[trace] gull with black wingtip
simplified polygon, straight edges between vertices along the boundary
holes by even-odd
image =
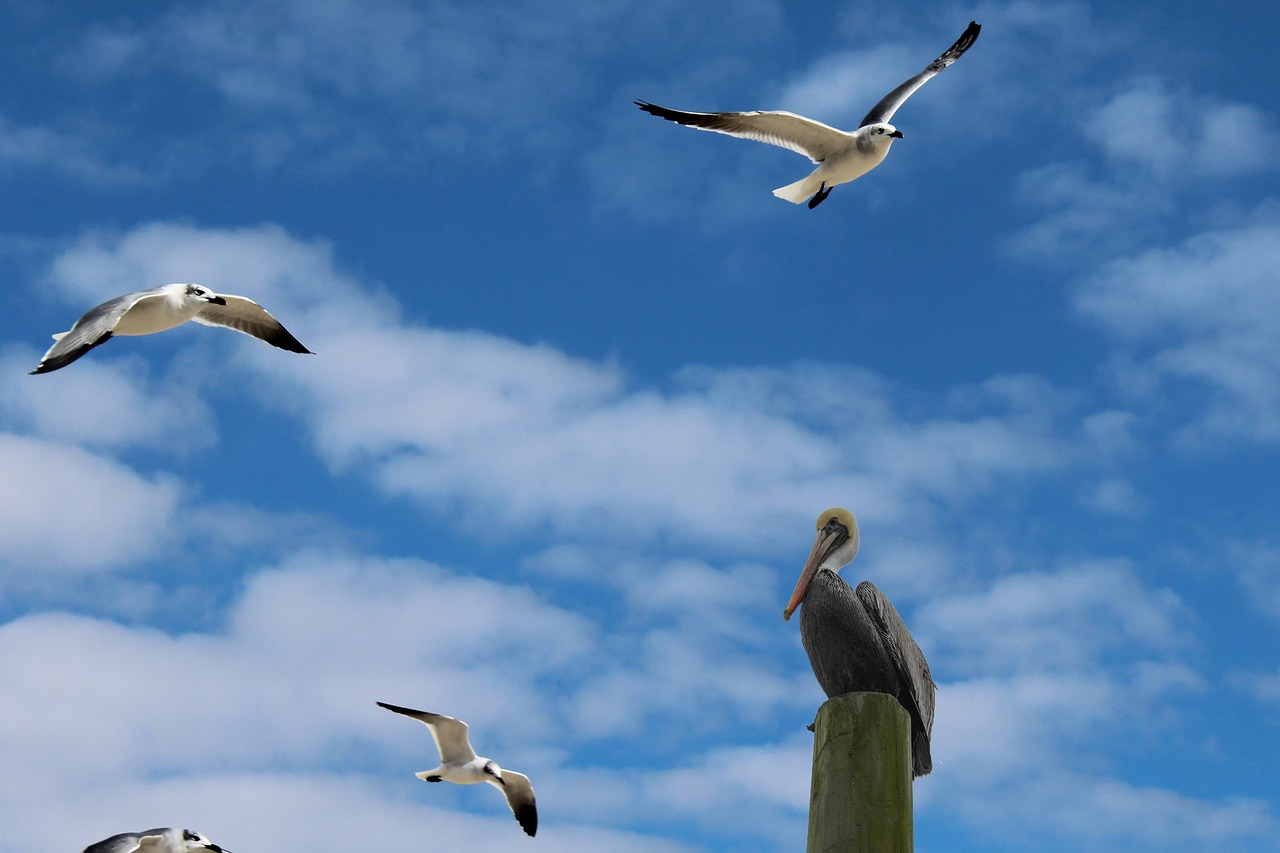
[[[852,181],[873,169],[883,161],[895,139],[903,138],[903,134],[889,122],[893,115],[914,92],[960,57],[977,39],[981,26],[972,21],[959,39],[946,51],[921,71],[898,86],[873,107],[854,132],[843,131],[806,117],[786,111],[759,111],[702,113],[674,110],[643,101],[634,101],[640,109],[658,117],[687,126],[776,145],[807,156],[820,167],[801,180],[773,191],[774,195],[797,204],[807,201],[810,210],[825,200],[834,186]]]
[[[197,832],[187,829],[166,827],[147,830],[136,833],[122,833],[103,840],[87,847],[82,853],[200,853],[200,851],[212,851],[212,853],[231,853]]]
[[[440,764],[436,769],[415,773],[417,777],[429,782],[447,781],[464,785],[486,782],[502,791],[512,812],[522,828],[530,836],[535,836],[537,828],[537,814],[534,790],[527,776],[512,770],[502,768],[490,759],[477,755],[469,743],[467,723],[452,717],[379,702],[379,706],[422,722],[430,730],[440,755]]]
[[[297,353],[311,354],[277,319],[255,302],[243,296],[216,293],[200,284],[174,283],[117,297],[95,307],[79,318],[69,331],[53,335],[55,343],[44,355],[31,374],[47,373],[62,368],[114,336],[141,336],[166,331],[189,321],[232,329],[260,339],[276,347]]]

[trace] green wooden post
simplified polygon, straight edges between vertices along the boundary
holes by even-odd
[[[816,720],[807,853],[909,853],[913,850],[912,769],[909,714],[894,697],[886,694],[861,692],[831,698],[820,707]]]

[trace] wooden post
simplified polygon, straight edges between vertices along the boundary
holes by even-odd
[[[860,691],[832,698],[821,706],[816,717],[807,853],[910,853],[913,849],[912,790],[912,764],[909,715],[894,696]]]

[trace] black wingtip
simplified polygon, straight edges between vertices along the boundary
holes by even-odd
[[[518,811],[515,816],[523,830],[531,837],[536,836],[538,821],[537,816],[536,807],[532,806],[525,806]]]
[[[400,714],[415,715],[421,712],[405,707],[382,702],[376,700],[376,704],[386,709]]]

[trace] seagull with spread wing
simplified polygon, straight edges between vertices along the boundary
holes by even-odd
[[[69,331],[53,335],[55,343],[43,356],[32,374],[46,373],[62,368],[116,335],[137,336],[165,331],[192,320],[200,324],[229,328],[258,338],[276,347],[297,353],[311,354],[277,319],[255,302],[243,296],[216,293],[200,284],[175,283],[116,297],[95,307],[79,318]]]
[[[820,166],[807,177],[773,191],[774,195],[797,204],[807,201],[810,210],[825,200],[834,186],[852,181],[879,165],[886,156],[893,141],[904,137],[889,120],[914,92],[960,57],[977,39],[981,26],[972,22],[951,47],[917,74],[898,86],[873,107],[854,132],[843,131],[806,117],[786,111],[759,111],[702,113],[678,111],[643,101],[634,101],[641,110],[664,119],[695,128],[777,145],[807,156]]]
[[[166,827],[147,830],[135,833],[122,833],[91,845],[85,849],[82,853],[203,853],[207,850],[211,853],[230,853],[198,832],[188,829]]]
[[[537,814],[534,790],[527,776],[512,770],[502,768],[490,759],[477,755],[469,742],[468,724],[450,716],[416,710],[377,701],[379,706],[422,722],[430,730],[440,755],[440,765],[436,769],[415,773],[417,777],[428,782],[446,781],[465,785],[486,782],[502,791],[512,812],[522,828],[530,836],[535,836],[537,828]]]

